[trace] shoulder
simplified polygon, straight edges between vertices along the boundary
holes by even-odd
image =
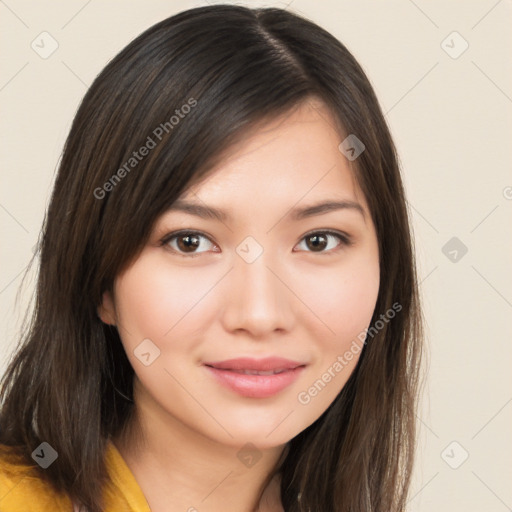
[[[0,511],[5,512],[25,512],[29,510],[33,512],[45,512],[49,510],[53,512],[71,511],[71,501],[67,497],[57,494],[41,477],[40,469],[35,465],[29,465],[18,458],[11,448],[0,445]]]

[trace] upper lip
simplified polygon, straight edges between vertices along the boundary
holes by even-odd
[[[232,370],[247,370],[260,371],[283,370],[289,370],[305,365],[305,363],[295,361],[279,357],[268,357],[260,359],[250,358],[245,357],[213,362],[204,362],[205,365],[219,369]]]

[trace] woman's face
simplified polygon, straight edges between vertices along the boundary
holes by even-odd
[[[139,410],[162,426],[175,425],[227,445],[242,446],[249,442],[262,449],[284,444],[314,422],[332,403],[356,366],[364,337],[360,334],[369,326],[379,290],[379,259],[377,237],[366,202],[339,147],[342,140],[326,107],[312,100],[263,127],[234,147],[207,179],[189,189],[179,200],[192,206],[167,211],[157,220],[149,242],[135,262],[116,278],[113,296],[105,292],[100,314],[105,322],[116,323],[126,352],[135,372],[135,400]],[[311,208],[326,202],[341,202],[341,208]]]

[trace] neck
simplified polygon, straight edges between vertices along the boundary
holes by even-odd
[[[280,499],[280,480],[276,470],[285,446],[259,451],[257,463],[244,465],[239,458],[240,446],[226,446],[191,429],[172,416],[162,413],[148,403],[135,400],[136,411],[128,428],[114,442],[137,481],[152,511],[223,512],[227,510],[239,512],[273,512],[282,511]]]

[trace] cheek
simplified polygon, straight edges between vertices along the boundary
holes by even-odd
[[[353,258],[337,270],[329,269],[309,273],[310,278],[297,281],[300,285],[300,296],[307,297],[307,305],[317,319],[316,324],[318,328],[315,338],[323,342],[327,354],[331,354],[334,349],[339,351],[346,345],[350,346],[351,342],[369,325],[373,314],[379,290],[379,265],[373,254],[365,258]]]
[[[378,261],[371,257],[347,266],[340,272],[328,272],[323,276],[317,273],[314,279],[309,284],[310,307],[321,321],[310,322],[311,338],[316,341],[315,352],[315,362],[296,396],[300,413],[297,417],[309,425],[321,415],[335,399],[343,388],[359,361],[367,329],[371,321],[379,291],[379,272]]]
[[[195,318],[192,327],[199,329],[196,312],[200,310],[202,320],[207,321],[208,317],[204,307],[199,307],[202,301],[218,280],[218,276],[214,275],[206,268],[185,268],[177,266],[170,268],[157,259],[153,259],[144,264],[139,264],[133,267],[119,279],[116,288],[116,296],[118,300],[118,319],[127,332],[139,337],[153,337],[160,340],[169,339],[185,326],[191,327],[190,319]]]

